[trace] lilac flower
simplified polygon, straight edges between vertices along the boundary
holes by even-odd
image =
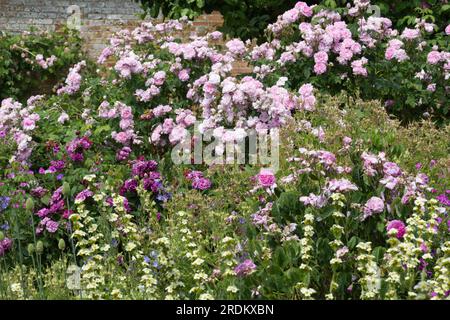
[[[351,183],[349,180],[345,179],[334,179],[328,182],[328,190],[332,191],[333,192],[341,192],[354,191],[358,190],[357,186]]]
[[[0,225],[0,230],[2,230],[6,231],[10,229],[10,227],[8,223],[9,222],[6,222],[2,225]]]
[[[384,208],[384,202],[381,198],[377,197],[371,197],[366,203],[363,210],[364,213],[363,220],[372,215],[375,214],[383,212]]]
[[[70,70],[65,82],[67,84],[59,89],[58,88],[57,94],[60,95],[64,93],[66,93],[70,95],[72,95],[77,92],[80,88],[82,79],[81,75],[79,73],[82,67],[86,66],[86,61],[82,61],[72,67]]]
[[[11,198],[10,197],[2,196],[0,198],[0,212],[1,212],[7,209],[10,203]]]
[[[401,169],[400,168],[396,163],[390,162],[385,162],[383,165],[383,171],[385,175],[390,176],[397,177],[401,175],[402,173]]]
[[[163,193],[159,193],[156,197],[157,200],[162,202],[166,202],[172,198],[172,194],[168,192],[161,192]]]
[[[119,161],[123,161],[128,159],[130,155],[132,150],[128,147],[123,147],[122,149],[118,151],[116,155],[116,159]]]
[[[186,179],[190,181],[192,181],[196,179],[201,178],[203,177],[203,173],[200,171],[189,171],[189,172],[185,174]]]
[[[10,238],[6,238],[1,241],[0,242],[0,257],[1,257],[8,251],[12,248],[12,240]]]
[[[142,160],[138,160],[133,163],[132,168],[132,175],[135,176],[143,177],[145,174],[150,172],[156,170],[157,166],[158,165],[156,161],[152,160],[148,161]]]
[[[54,221],[51,220],[46,223],[46,230],[51,233],[55,233],[58,229],[59,227],[59,223],[55,221]]]
[[[76,198],[75,196],[75,201],[78,203],[83,202],[88,198],[93,196],[93,192],[90,190],[88,189],[86,189],[77,194]]]
[[[256,266],[251,259],[246,259],[245,261],[240,264],[236,266],[234,270],[237,276],[245,276],[249,275],[255,271],[256,267]]]
[[[66,149],[68,153],[70,158],[75,162],[79,162],[83,161],[84,158],[82,153],[83,151],[88,149],[92,146],[92,142],[86,137],[81,137],[83,138],[76,138],[67,145]]]
[[[31,194],[37,198],[42,198],[48,191],[49,190],[42,188],[44,187],[37,187],[32,190],[31,189]]]
[[[442,204],[446,206],[450,206],[450,200],[447,196],[446,194],[442,194],[436,197],[436,199]]]
[[[130,192],[136,192],[136,191],[138,185],[138,181],[133,179],[130,179],[126,180],[121,188],[119,193],[123,196],[125,193]]]
[[[208,189],[211,187],[211,183],[209,179],[205,178],[197,178],[199,179],[195,179],[192,183],[192,186],[194,189],[201,190],[203,191]]]

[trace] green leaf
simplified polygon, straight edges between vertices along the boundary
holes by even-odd
[[[197,0],[196,3],[198,8],[203,8],[205,4],[205,0]]]
[[[383,259],[386,249],[383,247],[379,246],[375,248],[374,248],[372,252],[373,255],[375,256],[377,264],[378,263],[380,263]]]

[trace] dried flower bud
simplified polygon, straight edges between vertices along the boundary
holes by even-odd
[[[27,249],[29,254],[31,255],[35,252],[35,248],[34,244],[29,244]]]
[[[62,194],[65,196],[69,196],[70,194],[70,187],[69,183],[65,182],[64,181],[62,188]]]
[[[34,202],[32,198],[28,198],[26,201],[26,209],[31,212],[32,211],[34,210]]]
[[[36,245],[36,251],[38,254],[42,254],[44,250],[44,245],[42,241],[38,241]]]
[[[58,243],[58,247],[61,251],[65,250],[66,246],[64,239],[60,239]]]

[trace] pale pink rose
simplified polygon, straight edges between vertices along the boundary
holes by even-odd
[[[432,51],[428,54],[427,59],[427,61],[428,63],[433,65],[438,63],[441,60],[442,56],[440,52],[436,51]]]

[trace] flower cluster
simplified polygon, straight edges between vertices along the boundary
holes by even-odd
[[[35,104],[44,97],[42,96],[33,96],[28,99],[26,107],[10,98],[6,99],[1,102],[0,113],[0,139],[13,140],[17,147],[17,149],[13,160],[24,163],[30,157],[33,150],[32,133],[37,127],[37,123],[40,119],[39,114],[34,112]]]
[[[12,240],[9,238],[6,237],[0,240],[0,257],[4,256],[4,255],[7,251],[11,250],[12,246]]]
[[[66,147],[66,150],[71,160],[75,162],[81,162],[84,160],[84,156],[83,152],[91,148],[92,144],[88,137],[83,137],[79,138],[76,138],[69,143]]]
[[[81,61],[75,65],[71,68],[65,82],[66,85],[58,89],[57,93],[60,94],[58,95],[65,94],[72,95],[79,91],[81,84],[82,80],[82,76],[80,74],[81,69],[86,66],[86,62],[85,61]]]
[[[212,184],[210,180],[204,177],[203,173],[200,171],[189,171],[185,173],[185,175],[186,179],[191,182],[191,185],[193,189],[197,189],[198,190],[203,191],[207,190],[211,188]]]

